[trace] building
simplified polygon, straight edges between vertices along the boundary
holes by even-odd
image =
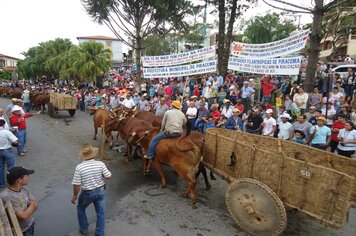
[[[0,70],[2,70],[15,71],[17,67],[17,62],[21,60],[22,59],[20,59],[13,57],[2,54],[0,54]]]
[[[344,57],[347,55],[351,56],[352,58],[356,58],[356,34],[350,34],[340,39],[336,42],[337,47],[338,46],[342,44],[343,44],[335,55],[335,56],[339,56]],[[327,58],[333,51],[333,38],[334,37],[330,36],[323,40],[320,46],[320,58],[323,59]]]
[[[116,38],[109,37],[105,36],[83,36],[81,37],[77,37],[79,44],[84,42],[95,41],[95,42],[103,44],[105,48],[109,49],[112,52],[111,57],[114,69],[122,65],[123,63],[122,43],[122,41]]]

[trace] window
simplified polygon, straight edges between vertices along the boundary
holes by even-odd
[[[108,40],[106,40],[106,45],[107,47],[111,47],[112,45],[112,41]]]

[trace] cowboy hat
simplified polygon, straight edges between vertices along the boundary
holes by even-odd
[[[321,116],[319,116],[319,118],[318,116],[316,120],[319,120],[323,122],[325,126],[327,123],[327,121],[325,117]]]
[[[240,110],[236,108],[233,110],[233,113],[240,113]]]
[[[27,89],[22,92],[24,93],[29,93],[29,89],[28,91]]]
[[[98,151],[99,149],[89,144],[84,144],[81,149],[80,152],[80,159],[82,160],[86,160],[93,159],[98,153]]]
[[[11,100],[12,102],[16,102],[17,100],[17,98],[12,98]]]
[[[179,102],[181,101],[176,100],[174,101],[173,101],[171,105],[176,108],[179,109],[183,108],[182,107],[181,103]]]
[[[282,118],[284,118],[291,119],[290,115],[287,113],[283,113],[281,117]]]
[[[224,99],[223,101],[224,105],[226,103],[230,103],[232,102],[228,99]]]

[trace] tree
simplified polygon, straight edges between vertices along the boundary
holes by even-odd
[[[247,26],[244,31],[244,35],[248,39],[244,41],[246,42],[254,44],[266,43],[274,41],[280,40],[289,36],[291,32],[296,31],[297,27],[291,20],[281,19],[278,13],[270,13],[263,16],[259,16],[252,19],[247,22]]]
[[[4,70],[0,70],[0,80],[10,80],[11,78],[12,72],[10,71]]]
[[[221,75],[225,76],[227,71],[228,60],[230,53],[230,46],[232,42],[233,38],[233,31],[234,25],[236,21],[248,8],[252,7],[252,5],[258,1],[256,0],[214,0],[209,3],[217,5],[219,18],[217,39],[218,43],[218,70]],[[228,17],[228,23],[226,26],[226,17]]]
[[[136,51],[136,60],[138,84],[141,84],[141,51],[149,45],[144,45],[144,39],[152,35],[160,36],[162,37],[173,29],[181,29],[184,25],[184,17],[188,14],[190,3],[186,0],[81,0],[87,13],[98,23],[107,25],[113,33],[127,45]],[[122,34],[126,35],[133,40],[130,42],[124,38]]]
[[[176,49],[177,39],[174,39],[174,35],[167,35],[166,37],[162,38],[161,37],[152,35],[153,36],[148,36],[143,40],[143,44],[146,45],[150,45],[143,50],[143,54],[148,56],[165,55],[170,54],[176,51]]]
[[[313,14],[313,21],[311,27],[311,32],[309,38],[310,45],[308,49],[308,61],[306,71],[306,78],[304,84],[306,92],[312,92],[315,78],[315,73],[317,70],[317,64],[319,59],[320,47],[319,49],[320,43],[323,37],[322,27],[323,23],[323,18],[325,14],[331,11],[348,0],[333,0],[329,1],[323,0],[312,0],[311,6],[298,5],[292,2],[281,0],[263,0],[266,4],[280,10],[286,11],[294,13]]]

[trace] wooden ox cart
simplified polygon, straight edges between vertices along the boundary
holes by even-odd
[[[54,117],[55,113],[58,113],[58,111],[63,110],[67,110],[70,115],[70,116],[74,116],[77,108],[77,100],[75,96],[68,95],[57,93],[51,93],[50,96],[50,102],[47,104],[48,108],[48,113],[50,117]]]
[[[356,186],[355,182],[356,168],[356,160],[339,156],[335,154],[287,141],[230,130],[213,128],[206,131],[203,162],[205,166],[231,183],[226,192],[226,202],[227,208],[235,222],[245,231],[253,235],[281,235],[287,224],[286,209],[296,209],[317,219],[322,223],[337,228],[342,226],[346,222],[351,203],[356,201]]]

